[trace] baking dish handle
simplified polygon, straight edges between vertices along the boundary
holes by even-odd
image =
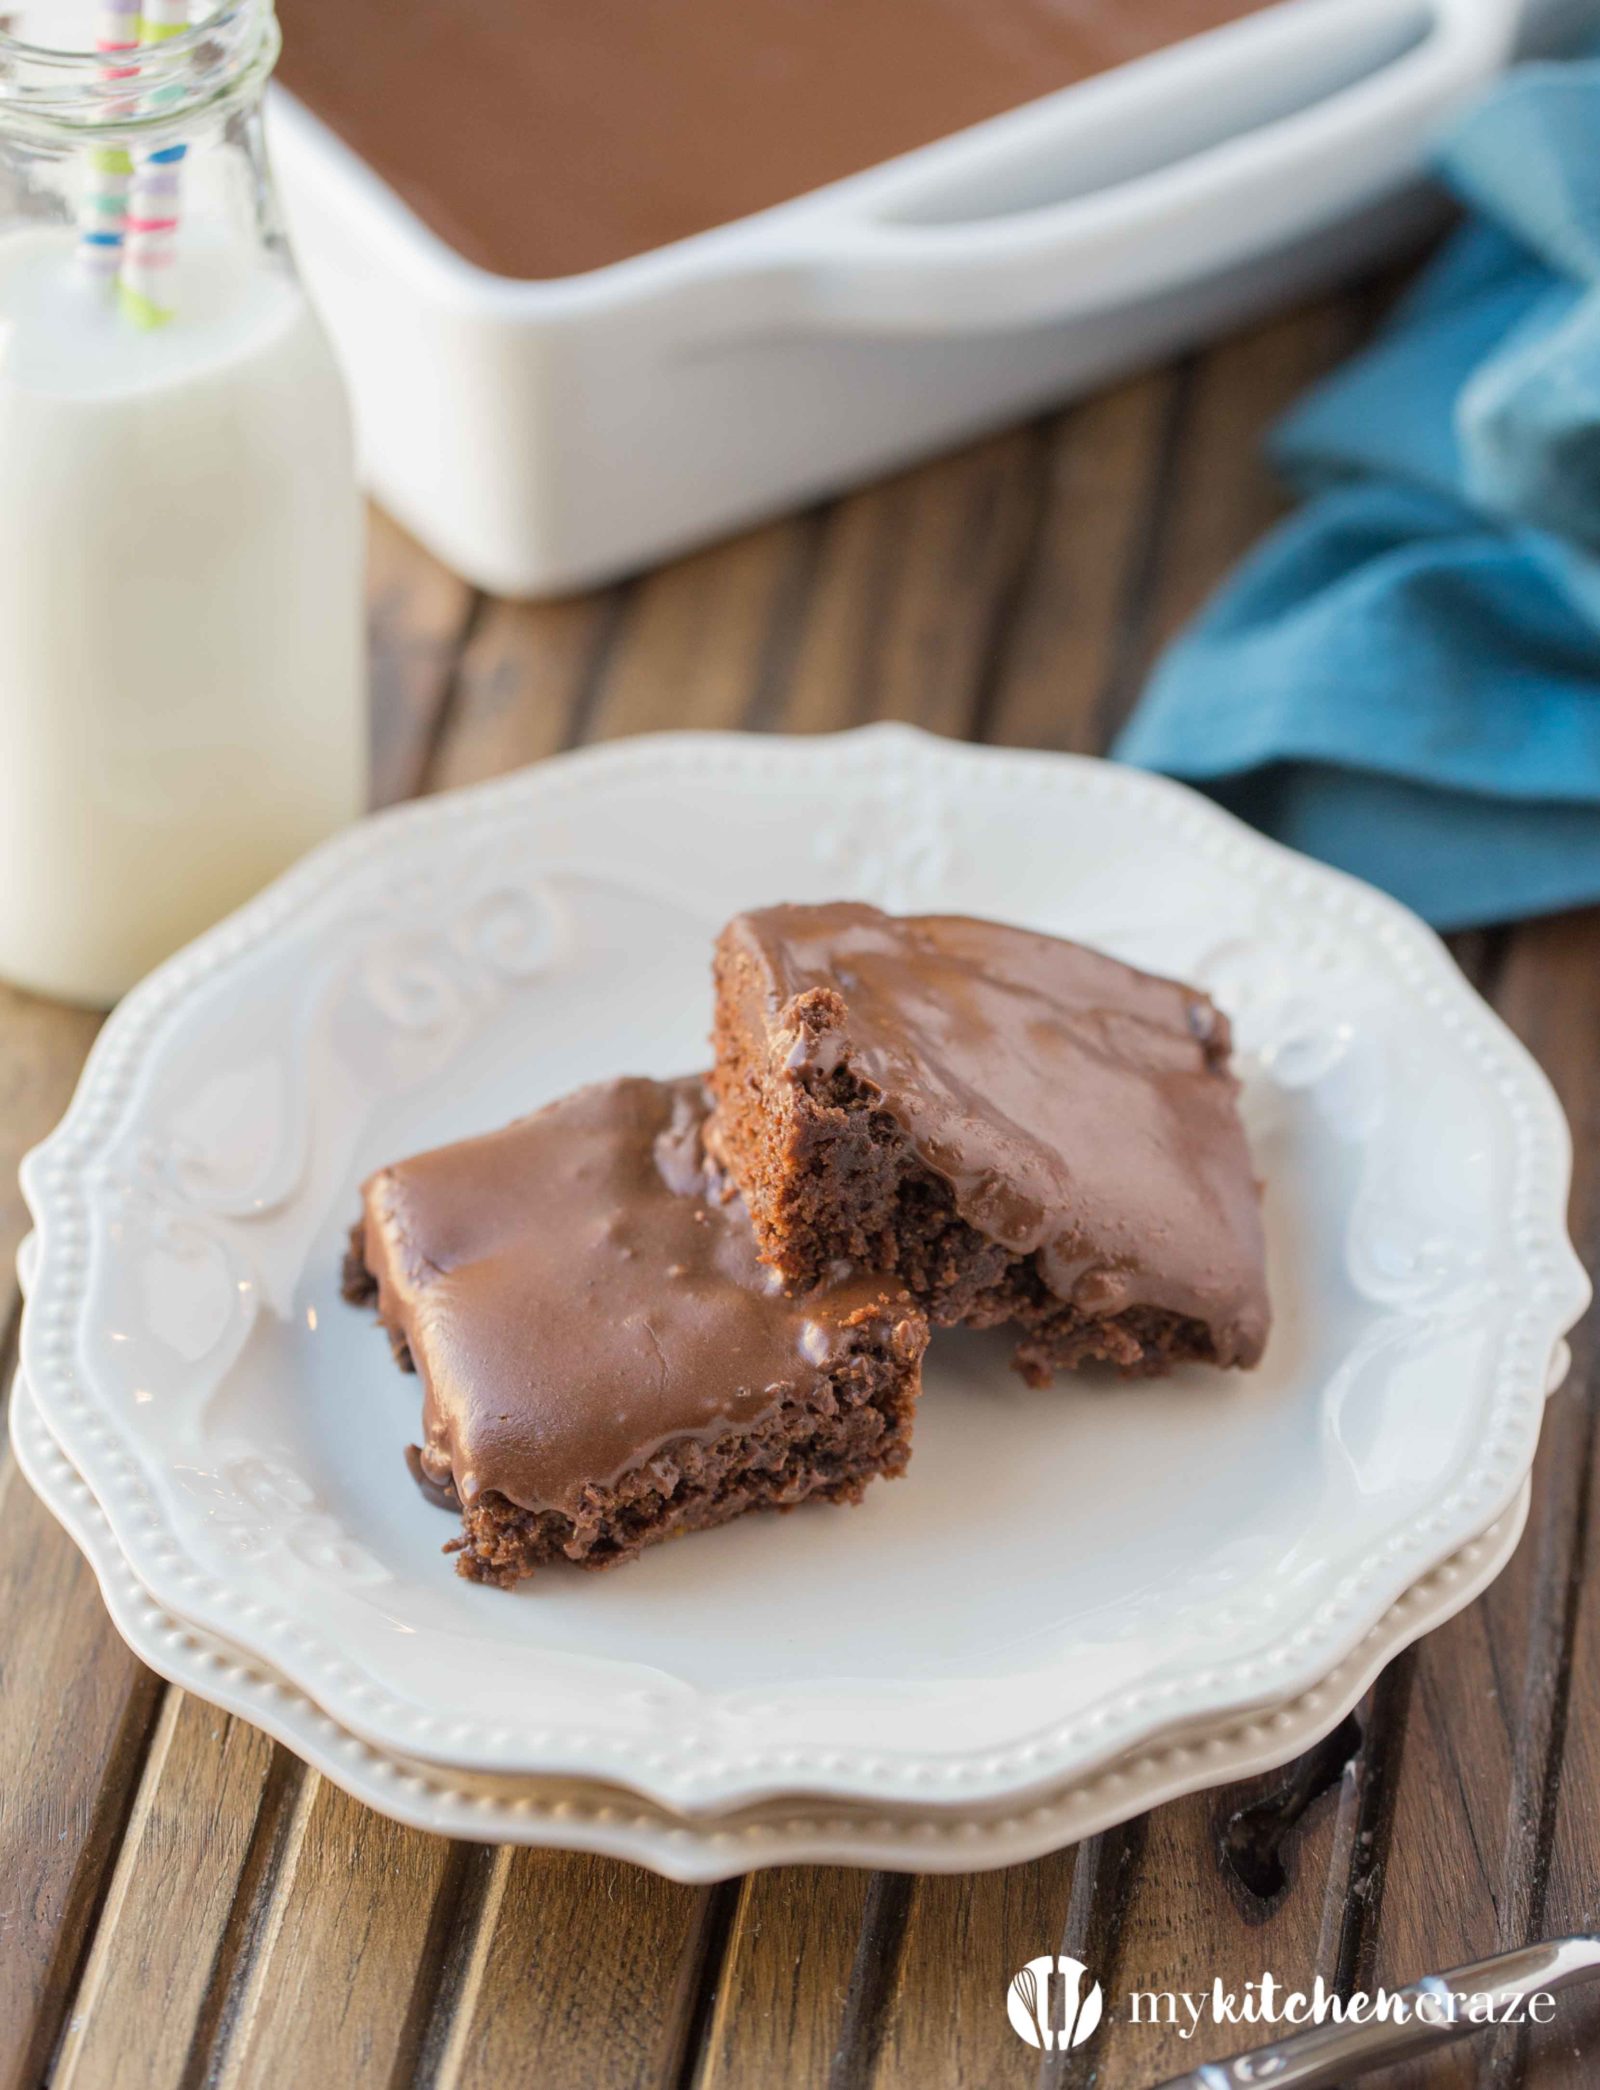
[[[1288,4],[1188,46],[1145,63],[1138,101],[1127,97],[1133,74],[1105,76],[1006,120],[1027,127],[1011,140],[1024,164],[1079,184],[1078,194],[1048,204],[953,218],[949,200],[936,223],[926,178],[871,216],[824,215],[802,230],[787,291],[815,326],[896,334],[981,332],[1065,320],[1173,289],[1374,203],[1419,171],[1436,126],[1498,70],[1514,40],[1521,0],[1290,0]],[[1084,186],[1101,169],[1142,150],[1141,139],[1207,124],[1213,138],[1234,109],[1249,123],[1249,96],[1280,105],[1299,85],[1291,110],[1144,171]],[[1347,83],[1319,93],[1315,83],[1343,65]],[[962,169],[947,170],[942,185],[959,203]]]

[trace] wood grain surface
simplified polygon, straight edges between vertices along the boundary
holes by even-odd
[[[1268,1969],[1289,1985],[1390,1983],[1600,1916],[1600,1617],[1594,1598],[1595,1347],[1587,1327],[1547,1421],[1527,1539],[1491,1593],[1395,1663],[1336,1735],[1281,1773],[1179,1803],[1034,1865],[954,1880],[790,1868],[694,1890],[600,1859],[446,1844],[369,1813],[249,1727],[162,1685],[122,1648],[84,1566],[5,1457],[0,1475],[0,2090],[436,2084],[582,2090],[1067,2085],[1132,2090],[1240,2043],[1210,2024],[1193,2041],[1125,2019],[1129,1988],[1238,1988]],[[471,781],[583,741],[686,725],[812,732],[890,716],[993,742],[1096,751],[1115,732],[1157,649],[1278,510],[1257,454],[1267,420],[1369,324],[1373,292],[1342,294],[1028,426],[606,591],[533,607],[483,600],[375,516],[371,583],[375,797],[382,803]],[[1577,1133],[1574,1233],[1586,1262],[1600,1259],[1600,911],[1457,940],[1457,956],[1551,1073]],[[9,1266],[26,1221],[13,1186],[17,1158],[58,1116],[94,1034],[95,1019],[0,989],[0,1330],[8,1381],[19,1309]],[[1389,2083],[1577,2090],[1600,2081],[1600,1999],[1572,2001],[1548,2031],[1460,2048]],[[1112,1998],[1105,2027],[1085,2049],[1041,2062],[1008,2028],[1003,1994],[1019,1964],[1058,1949],[1087,1960]]]

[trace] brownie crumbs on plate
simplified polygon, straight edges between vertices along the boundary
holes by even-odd
[[[858,903],[774,907],[735,917],[717,942],[713,1121],[706,1142],[747,1202],[762,1257],[799,1293],[848,1263],[897,1277],[937,1325],[1016,1325],[1015,1366],[1032,1384],[1093,1359],[1145,1376],[1189,1360],[1248,1367],[1260,1360],[1270,1326],[1259,1193],[1239,1115],[1227,1020],[1202,993],[1055,937],[961,916],[894,917]]]
[[[367,1182],[345,1269],[345,1296],[375,1305],[399,1361],[423,1381],[423,1434],[409,1461],[426,1493],[461,1512],[458,1571],[506,1587],[551,1561],[604,1568],[659,1540],[722,1523],[753,1508],[789,1509],[806,1500],[857,1502],[870,1479],[903,1472],[928,1325],[899,1285],[875,1275],[839,1275],[802,1300],[789,1297],[758,1260],[745,1207],[707,1165],[701,1141],[707,1102],[702,1082],[625,1079],[588,1087],[505,1129],[382,1169]]]

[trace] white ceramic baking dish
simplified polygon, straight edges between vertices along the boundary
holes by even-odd
[[[590,584],[881,471],[1186,344],[1330,277],[1390,241],[1417,213],[1415,177],[1437,125],[1503,63],[1519,29],[1519,0],[1279,0],[1279,4],[762,213],[592,272],[551,281],[513,282],[463,260],[323,124],[281,90],[271,110],[272,144],[294,245],[353,382],[367,475],[375,495],[444,560],[488,590],[530,596]]]

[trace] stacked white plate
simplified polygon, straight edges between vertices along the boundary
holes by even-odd
[[[1543,1402],[1589,1290],[1564,1234],[1568,1136],[1546,1081],[1424,928],[1388,899],[1264,842],[1179,787],[1085,759],[974,750],[879,727],[827,740],[670,735],[562,758],[491,786],[379,816],[317,855],[138,989],[107,1024],[67,1118],[23,1170],[35,1222],[13,1435],[27,1474],[91,1559],[119,1628],[152,1667],[265,1727],[375,1807],[446,1833],[605,1850],[693,1880],[799,1858],[958,1871],[1035,1856],[1172,1795],[1281,1762],[1331,1727],[1391,1653],[1471,1598],[1516,1544]],[[1266,1193],[1275,1334],[1262,1369],[1133,1386],[1087,1377],[1037,1392],[1009,1374],[1004,1340],[947,1334],[931,1350],[911,1472],[855,1509],[747,1519],[598,1577],[551,1571],[510,1595],[464,1583],[437,1550],[454,1526],[406,1478],[419,1398],[370,1320],[339,1300],[339,1259],[361,1177],[384,1160],[506,1120],[600,1074],[682,1072],[704,1063],[710,938],[739,906],[848,894],[901,911],[977,912],[1076,937],[1205,985],[1234,1018],[1247,1119]]]

